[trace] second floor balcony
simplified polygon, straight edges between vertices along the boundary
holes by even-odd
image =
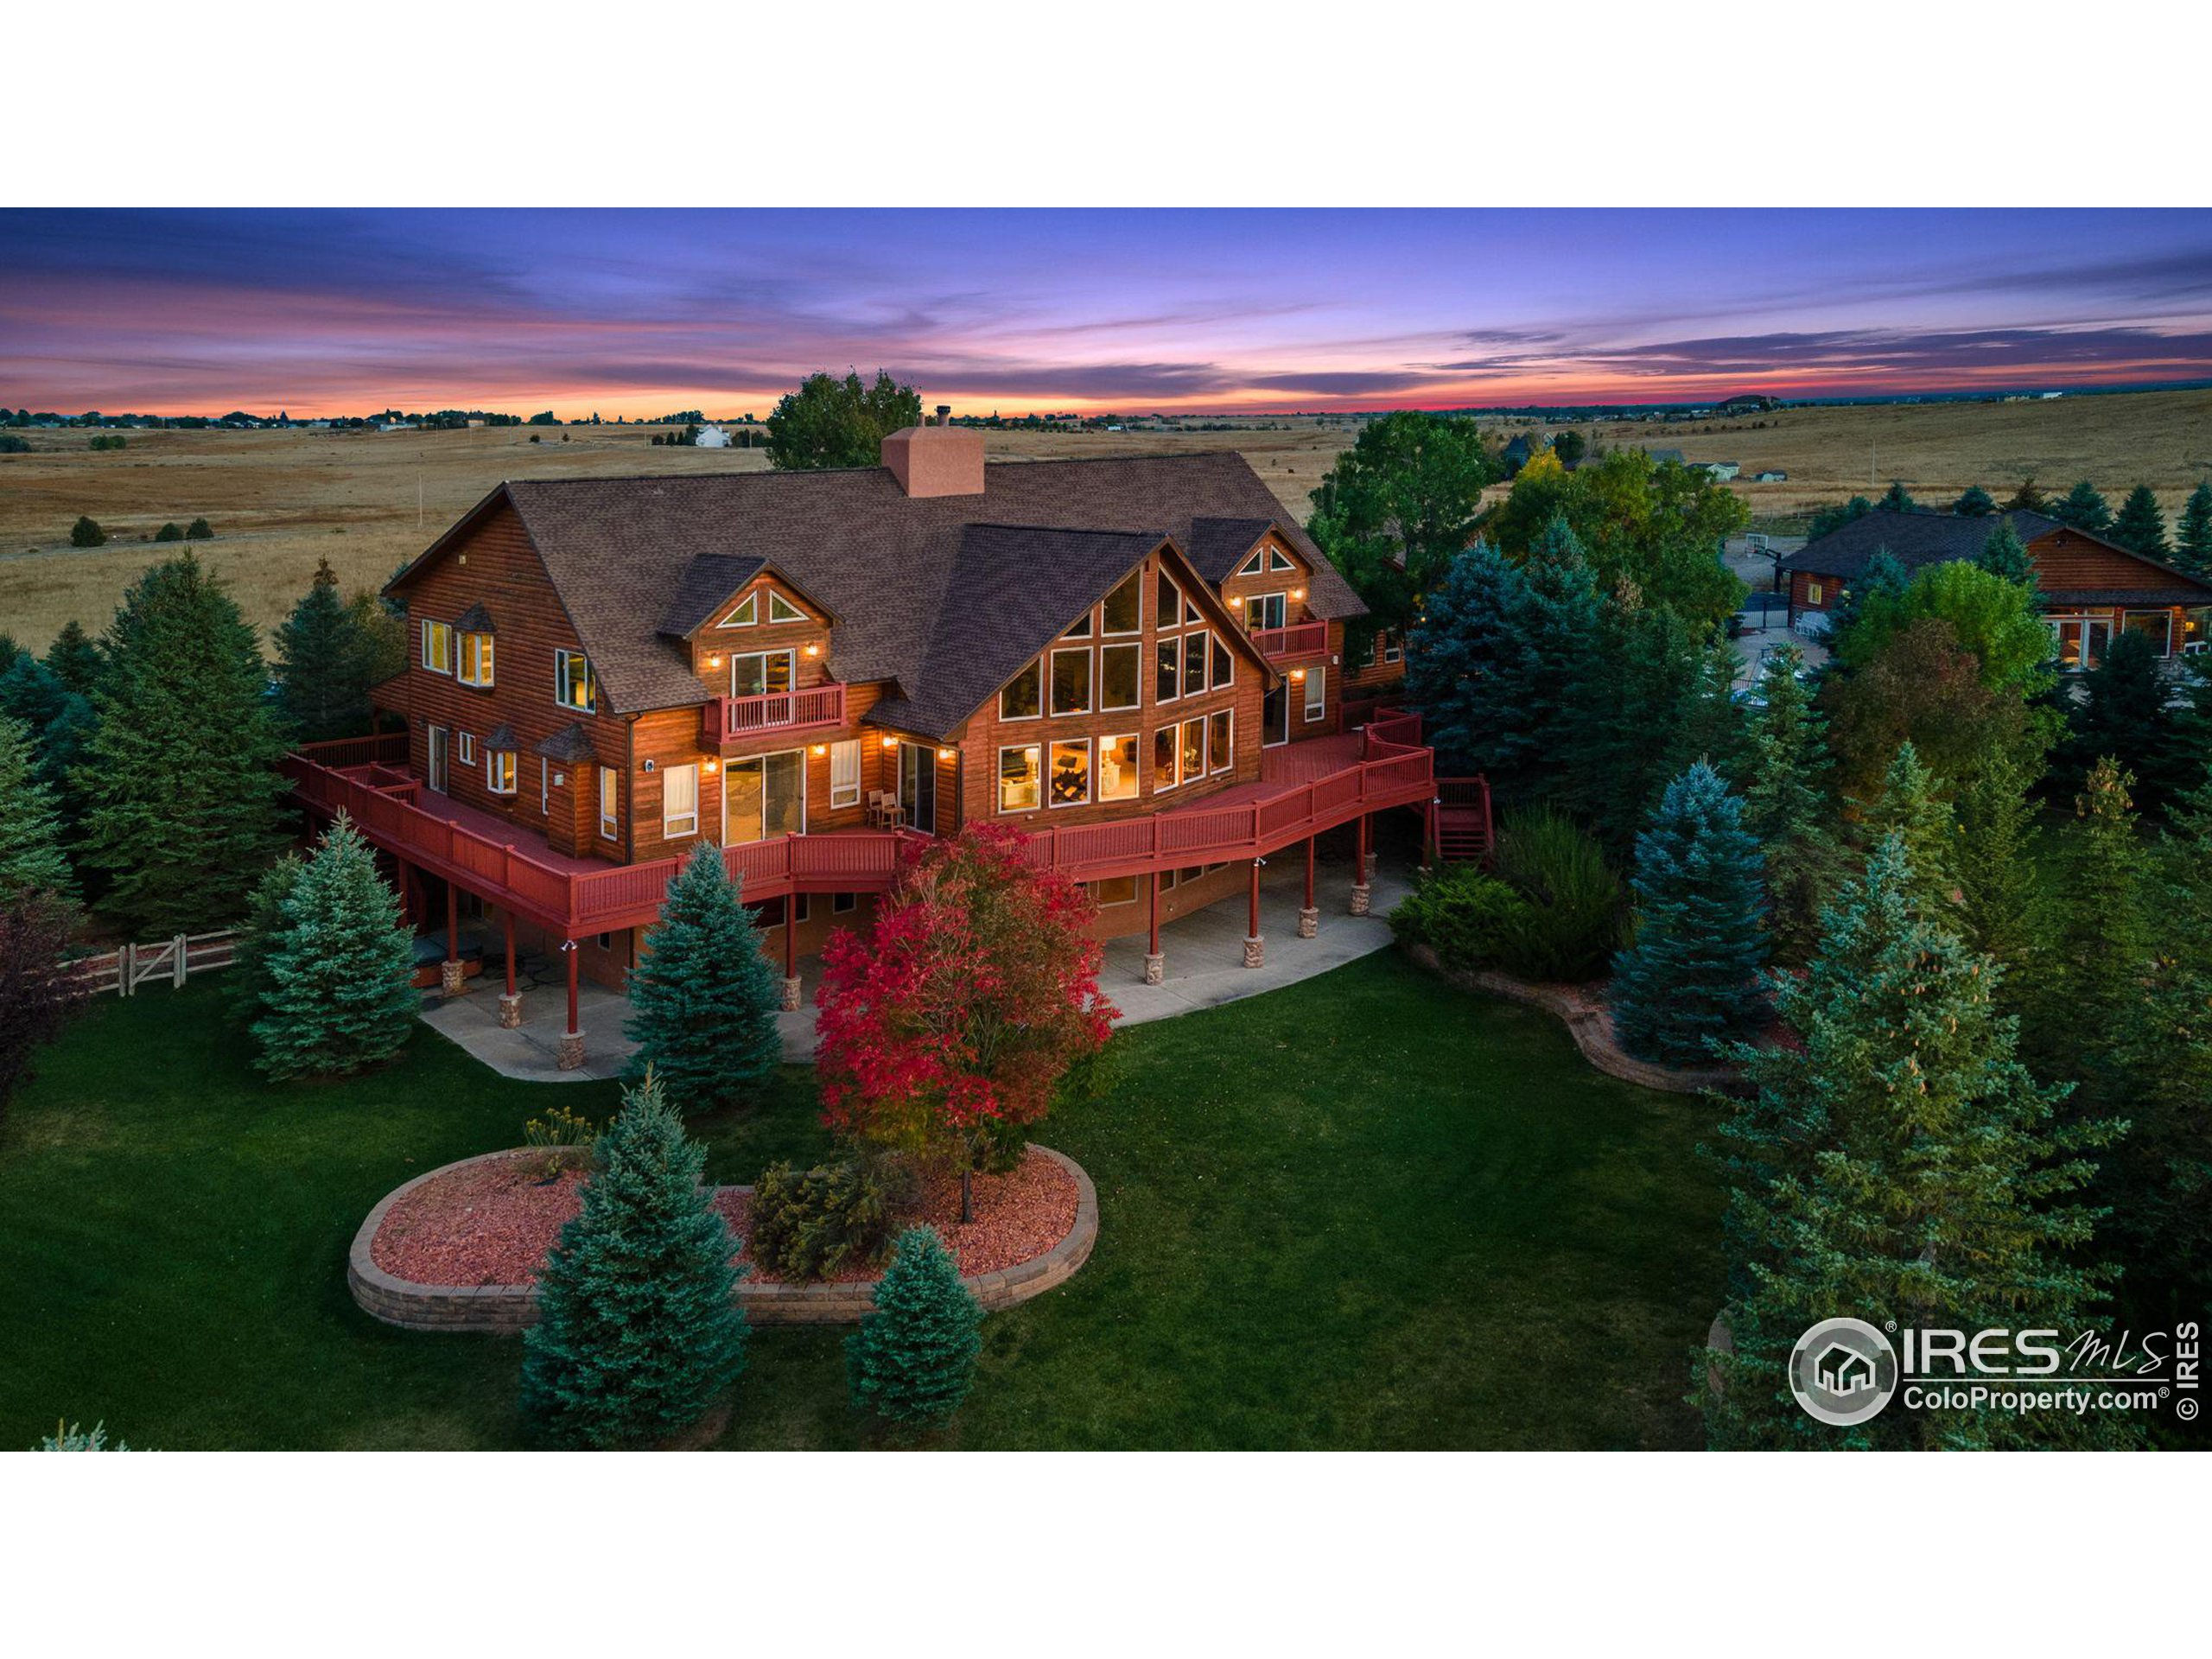
[[[702,741],[706,747],[717,747],[760,734],[842,727],[846,721],[846,686],[839,682],[798,690],[742,696],[719,696],[704,704],[702,712]]]
[[[1249,635],[1253,646],[1273,663],[1322,655],[1328,650],[1328,624],[1323,620],[1308,620],[1280,627],[1256,629]]]

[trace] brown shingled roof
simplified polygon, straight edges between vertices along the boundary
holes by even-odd
[[[903,703],[933,714],[949,702],[926,683],[963,658],[940,648],[940,633],[974,627],[978,597],[1001,607],[1014,601],[1011,591],[977,592],[989,538],[963,564],[968,530],[983,524],[1169,538],[1185,547],[1200,519],[1274,524],[1314,569],[1309,606],[1321,617],[1357,616],[1364,607],[1301,530],[1283,521],[1273,493],[1240,455],[1229,453],[989,465],[984,494],[909,499],[884,467],[634,478],[515,480],[503,486],[550,573],[594,666],[607,707],[617,715],[698,703],[713,694],[662,626],[680,618],[677,601],[747,559],[767,561],[834,615],[830,668],[840,680],[893,680]]]

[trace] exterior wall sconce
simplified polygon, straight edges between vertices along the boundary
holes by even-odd
[[[709,775],[718,772],[719,766],[718,760],[712,759],[708,759],[703,765],[703,771]]]
[[[820,653],[820,645],[817,643],[810,643],[804,646],[804,654],[810,658],[817,657]]]
[[[881,741],[882,747],[887,750],[895,749],[898,746],[899,740],[894,736],[887,735]]]
[[[811,753],[815,758],[824,758],[828,752],[827,745],[817,743],[812,747]]]
[[[955,751],[950,747],[940,747],[938,752],[938,758],[941,760],[950,760],[954,758]]]
[[[709,655],[707,658],[707,664],[709,668],[719,669],[722,664],[722,658],[719,653]]]
[[[1291,672],[1289,677],[1294,682],[1302,682],[1306,677],[1306,671],[1302,669],[1294,669]]]
[[[1303,601],[1306,596],[1306,590],[1302,588],[1295,588],[1290,590],[1289,596],[1293,601]]]

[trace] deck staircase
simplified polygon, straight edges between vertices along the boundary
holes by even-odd
[[[1494,852],[1495,838],[1490,793],[1485,778],[1438,778],[1432,833],[1438,856],[1444,861],[1488,861]]]

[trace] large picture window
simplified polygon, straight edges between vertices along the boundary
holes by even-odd
[[[1284,627],[1287,622],[1287,596],[1281,593],[1249,596],[1244,601],[1244,618],[1247,629],[1253,632]]]
[[[1182,680],[1185,696],[1194,696],[1205,690],[1208,652],[1208,636],[1202,632],[1187,634],[1184,639]]]
[[[1234,656],[1226,642],[1217,633],[1211,636],[1211,684],[1217,690],[1234,684]]]
[[[2154,654],[2162,658],[2171,656],[2172,649],[2172,618],[2169,611],[2126,612],[2123,624],[2125,631],[2141,635],[2148,641]]]
[[[1106,710],[1135,709],[1141,703],[1141,644],[1108,645],[1101,650],[1101,709]]]
[[[830,804],[833,809],[859,804],[861,791],[861,747],[858,740],[846,740],[831,743],[830,758]]]
[[[1136,799],[1140,792],[1139,766],[1139,736],[1133,734],[1100,738],[1098,748],[1098,798],[1103,802]]]
[[[1071,650],[1055,650],[1052,654],[1051,711],[1055,716],[1090,712],[1092,706],[1092,653],[1087,647]]]
[[[594,680],[588,658],[580,652],[556,649],[556,701],[562,706],[588,713],[593,711],[594,701]]]
[[[1205,774],[1205,747],[1206,721],[1203,716],[1185,721],[1182,725],[1181,774],[1185,781],[1201,779]]]
[[[1103,632],[1109,635],[1130,634],[1141,632],[1142,574],[1141,570],[1132,573],[1106,596],[1102,611]]]
[[[1177,639],[1171,638],[1160,640],[1157,645],[1157,664],[1155,698],[1157,704],[1175,702],[1179,695],[1180,645]]]
[[[790,693],[795,685],[795,653],[786,651],[737,654],[731,658],[731,696],[739,697]]]
[[[1088,739],[1057,741],[1051,746],[1050,792],[1052,807],[1062,807],[1087,804],[1091,797],[1090,747]]]
[[[1176,788],[1178,780],[1179,728],[1173,722],[1155,728],[1154,736],[1153,785],[1155,794]]]
[[[1039,800],[1040,749],[1037,744],[1002,748],[999,751],[998,811],[1007,813],[1035,810]]]
[[[1209,747],[1211,772],[1220,772],[1230,769],[1234,762],[1233,728],[1233,713],[1224,709],[1210,715]]]
[[[664,835],[668,837],[688,836],[696,834],[699,822],[699,770],[696,763],[666,767],[663,771],[663,791]]]
[[[1033,661],[1002,689],[1000,698],[1001,719],[1015,720],[1037,718],[1041,713],[1041,661]]]

